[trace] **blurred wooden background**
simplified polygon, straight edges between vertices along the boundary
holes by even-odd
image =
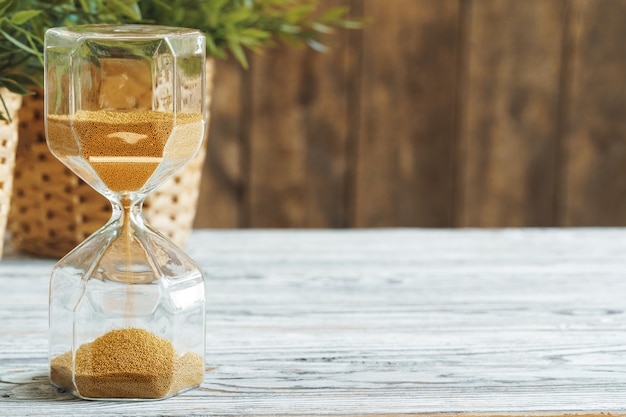
[[[342,31],[330,40],[333,51],[324,55],[302,48],[278,47],[253,58],[248,72],[227,61],[218,63],[208,153],[196,227],[461,227],[626,225],[626,15],[626,0],[327,0],[324,4],[350,4],[353,14],[371,17],[364,31]]]

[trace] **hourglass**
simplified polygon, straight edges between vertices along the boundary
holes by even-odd
[[[45,35],[45,117],[48,146],[57,158],[111,202],[114,211],[109,222],[60,260],[53,269],[50,288],[50,377],[53,384],[85,399],[162,399],[199,385],[204,375],[205,323],[205,292],[202,271],[181,249],[145,222],[142,216],[142,204],[147,195],[190,161],[201,145],[205,130],[205,37],[197,30],[145,25],[89,25],[70,28],[52,28]]]

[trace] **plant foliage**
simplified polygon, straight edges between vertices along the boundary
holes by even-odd
[[[335,7],[319,11],[319,0],[0,0],[0,86],[19,94],[27,94],[29,87],[40,85],[43,73],[43,42],[45,31],[51,27],[96,23],[143,23],[198,28],[207,35],[207,55],[225,59],[231,53],[244,67],[248,66],[245,50],[257,52],[279,39],[299,43],[303,42],[318,50],[326,49],[320,39],[337,27],[360,28],[360,20],[346,18],[348,7]],[[4,101],[0,95],[0,120],[4,120],[4,114],[8,114]]]
[[[223,58],[230,53],[245,67],[247,67],[245,48],[256,52],[271,44],[276,38],[296,43],[304,42],[314,49],[322,51],[326,48],[320,40],[323,35],[331,33],[335,27],[356,28],[360,27],[360,21],[347,18],[348,8],[344,6],[335,7],[319,12],[319,0],[139,0],[141,12],[146,22],[172,26],[183,26],[197,28],[203,30],[207,37],[207,55]]]
[[[115,23],[142,19],[137,0],[8,0],[0,0],[0,86],[19,94],[27,94],[29,87],[41,84],[43,63],[43,41],[45,32],[49,27],[94,23]],[[0,95],[0,121],[8,114],[4,101]]]

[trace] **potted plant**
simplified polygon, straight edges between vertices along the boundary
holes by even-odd
[[[42,60],[43,38],[46,29],[53,26],[100,22],[109,23],[139,18],[138,7],[123,1],[112,2],[94,1],[60,1],[0,0],[0,132],[0,177],[0,242],[0,257],[4,240],[4,233],[12,197],[14,173],[19,167],[15,168],[15,151],[18,145],[18,128],[15,105],[20,102],[22,95],[31,94],[31,88],[41,86],[43,58]],[[33,210],[22,213],[31,217],[32,231],[38,231],[36,225],[42,223],[40,219],[33,217]],[[40,118],[31,125],[39,132],[43,132],[42,120]],[[33,200],[32,205],[38,204]]]
[[[161,25],[193,27],[202,30],[207,38],[207,56],[221,58],[231,55],[247,68],[246,50],[258,52],[279,39],[294,43],[305,43],[317,50],[323,51],[327,49],[321,41],[323,35],[331,33],[337,27],[360,28],[360,20],[347,18],[348,6],[338,6],[319,11],[319,0],[0,0],[0,77],[0,86],[19,94],[29,94],[29,87],[40,85],[43,65],[43,35],[49,27],[93,23],[148,23]],[[8,119],[4,105],[0,109],[0,120]]]
[[[323,37],[338,27],[357,28],[361,22],[346,17],[349,8],[341,6],[319,10],[319,0],[20,0],[0,0],[0,89],[0,120],[10,120],[3,98],[3,91],[21,94],[32,94],[33,87],[41,86],[43,37],[48,27],[93,23],[138,23],[192,27],[202,30],[207,38],[208,70],[212,72],[212,59],[232,56],[244,67],[248,66],[247,51],[258,52],[279,40],[295,43],[304,43],[317,50],[324,50]],[[15,248],[40,255],[61,256],[108,220],[109,206],[103,198],[68,171],[49,154],[44,139],[42,118],[43,108],[41,93],[26,96],[21,118],[10,227]],[[202,151],[185,171],[155,192],[146,202],[145,214],[149,222],[181,244],[185,241],[192,225],[204,156]]]

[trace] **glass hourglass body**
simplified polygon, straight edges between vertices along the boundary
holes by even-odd
[[[142,214],[142,204],[147,195],[190,161],[201,145],[205,131],[205,38],[200,32],[188,29],[140,25],[90,25],[71,28],[52,28],[45,35],[45,117],[48,146],[56,157],[112,203],[113,213],[109,222],[60,260],[53,269],[50,287],[50,376],[53,384],[85,399],[160,399],[197,386],[202,382],[204,371],[205,327],[205,289],[201,270],[185,253],[168,239],[145,223]]]

